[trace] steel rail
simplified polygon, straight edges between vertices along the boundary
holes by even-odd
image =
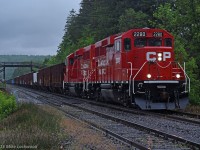
[[[200,119],[200,114],[196,114],[185,112],[178,111],[172,110],[168,110],[168,112],[173,113],[180,115],[184,115],[188,116],[192,118]]]
[[[82,110],[92,113],[101,117],[103,117],[107,119],[109,119],[113,121],[117,121],[118,122],[134,128],[136,127],[144,130],[152,132],[158,135],[161,135],[168,138],[173,139],[180,142],[189,144],[189,145],[197,147],[200,147],[200,143],[192,142],[194,141],[187,140],[181,137],[175,136],[177,135],[173,135],[157,130],[158,129],[153,129],[139,124],[127,121],[126,120],[111,116],[106,114],[100,113],[96,111],[90,110],[76,105],[67,103],[65,102],[66,105],[73,107],[75,107]]]
[[[139,114],[151,116],[161,117],[166,119],[166,118],[176,121],[182,121],[195,124],[200,125],[200,120],[192,120],[193,118],[196,119],[200,119],[200,115],[196,114],[184,113],[180,112],[180,115],[186,115],[190,116],[191,114],[192,118],[190,119],[191,118],[186,118],[178,116],[173,116],[168,114],[164,114],[158,113],[147,111],[132,109],[124,108],[120,106],[121,107],[117,106],[111,105],[106,104],[106,105],[102,103],[91,102],[87,102],[93,105],[101,106],[103,107],[110,108],[112,109],[121,111],[133,114]]]

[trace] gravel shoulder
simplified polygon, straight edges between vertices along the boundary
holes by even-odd
[[[130,149],[130,148],[118,142],[113,139],[107,137],[103,134],[100,132],[81,122],[77,120],[75,120],[69,117],[64,117],[61,122],[64,132],[68,134],[71,137],[61,142],[61,149],[73,149],[80,150],[84,149],[99,150],[105,149],[104,150]]]

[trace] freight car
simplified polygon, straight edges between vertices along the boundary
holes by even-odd
[[[133,29],[126,32],[110,36],[102,40],[83,48],[77,50],[66,57],[65,64],[60,64],[39,70],[37,74],[37,84],[38,88],[41,88],[81,97],[90,98],[99,101],[113,101],[128,106],[135,106],[145,110],[154,109],[175,109],[177,108],[184,109],[189,101],[188,96],[190,89],[190,80],[185,71],[178,62],[175,62],[174,49],[174,39],[172,35],[166,31],[161,29],[156,29],[142,28],[140,29]],[[22,84],[20,79],[16,79],[16,83]]]
[[[7,83],[9,84],[22,85],[22,86],[34,88],[37,84],[37,73],[36,73],[30,72],[32,73],[23,74],[25,75],[18,76],[11,80],[8,80]]]
[[[64,91],[63,86],[64,74],[64,70],[65,66],[64,68],[64,63],[60,63],[62,64],[58,64],[50,67],[51,73],[50,79],[51,83],[50,81],[50,86],[53,92],[63,93]]]
[[[60,63],[62,64],[58,64],[48,67],[44,68],[38,71],[36,76],[37,82],[37,86],[39,89],[46,90],[50,91],[55,92],[63,93],[64,92],[63,88],[64,72],[64,63]]]

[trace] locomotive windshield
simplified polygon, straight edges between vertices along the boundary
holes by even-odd
[[[147,39],[145,38],[136,38],[134,42],[134,46],[137,47],[142,47],[147,46]]]
[[[158,38],[152,38],[148,40],[148,46],[161,46],[162,44],[162,39]]]
[[[136,38],[134,41],[134,46],[137,47],[153,46],[163,46],[172,47],[172,40],[173,39],[169,38],[164,39],[164,45],[162,45],[162,38],[147,38],[141,37],[143,38]]]

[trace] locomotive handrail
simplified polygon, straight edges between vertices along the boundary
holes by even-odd
[[[170,66],[172,62],[169,62],[169,64],[165,66],[164,67],[157,63],[157,61],[155,61],[158,66],[163,69],[164,69]]]
[[[185,84],[187,85],[187,78],[188,80],[188,90],[190,93],[190,87],[191,89],[190,84],[190,79],[186,72],[185,71],[182,67],[178,61],[178,64],[184,73],[186,80]],[[187,90],[185,85],[185,87],[185,93]]]
[[[147,62],[148,62],[150,61],[146,61],[138,71],[134,77],[133,80],[133,94],[135,94],[134,85],[134,81],[137,76],[144,66]],[[130,95],[129,94],[129,96],[130,96]]]
[[[92,75],[96,70],[96,68],[95,68],[93,69],[91,70],[93,71],[89,71],[88,69],[88,73],[87,77],[85,76],[84,75],[83,82],[83,91],[86,90],[88,90],[88,83],[89,77],[90,79]],[[86,81],[86,85],[85,83]]]
[[[131,84],[131,78],[133,73],[132,72],[133,70],[132,65],[133,67],[132,62],[128,62],[131,66],[131,73],[129,79],[129,97],[131,94],[130,95],[131,90],[130,92]]]

